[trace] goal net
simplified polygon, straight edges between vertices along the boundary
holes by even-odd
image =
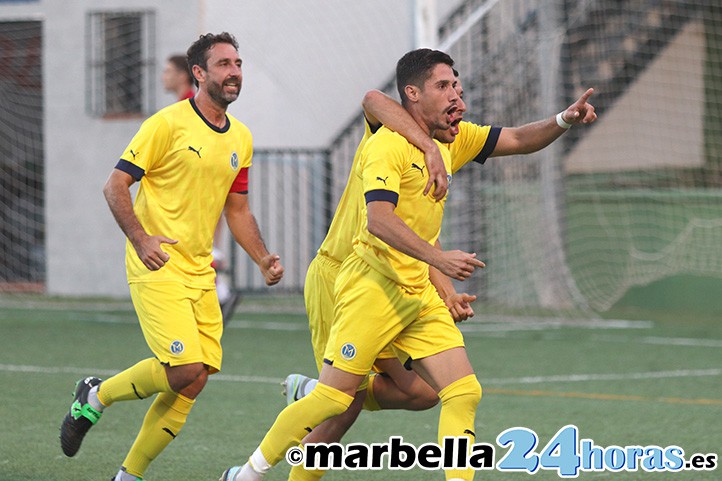
[[[663,1],[659,0],[551,2],[541,1],[516,2],[468,2],[467,10],[443,27],[448,33],[445,47],[456,61],[463,80],[470,119],[485,124],[516,126],[555,114],[578,98],[589,86],[596,89],[592,100],[600,119],[592,126],[576,126],[550,147],[534,155],[493,159],[480,168],[468,168],[454,179],[445,232],[449,245],[479,251],[488,264],[487,272],[476,279],[476,288],[488,302],[508,306],[589,309],[603,312],[621,299],[630,288],[680,274],[722,278],[722,4],[711,1]]]
[[[38,290],[42,288],[45,272],[44,231],[44,172],[42,143],[43,136],[41,66],[41,23],[36,21],[0,22],[0,128],[0,292],[7,290]]]
[[[497,308],[529,313],[544,310],[594,313],[609,309],[632,288],[677,275],[722,278],[722,8],[717,2],[642,0],[623,2],[599,0],[571,1],[467,1],[440,27],[440,48],[453,56],[464,86],[468,120],[481,124],[517,126],[553,115],[572,103],[589,87],[596,88],[592,101],[600,118],[593,126],[575,126],[552,146],[532,155],[492,158],[483,166],[468,166],[455,175],[448,202],[442,244],[479,253],[488,268],[458,288],[479,294],[486,309]],[[348,139],[361,133],[350,128],[331,149],[350,159]],[[392,82],[385,89],[394,95]],[[342,186],[334,190],[337,199]]]

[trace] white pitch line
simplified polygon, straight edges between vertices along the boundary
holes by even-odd
[[[226,328],[251,329],[278,331],[308,331],[309,328],[307,323],[272,322],[244,320],[235,320],[229,322]]]
[[[112,370],[92,368],[72,367],[50,367],[23,365],[0,364],[0,372],[13,372],[43,374],[54,374],[65,373],[83,375],[88,375],[111,376],[120,372],[120,370]],[[281,383],[284,379],[259,376],[251,376],[216,374],[209,378],[220,381],[246,383],[258,383],[277,384]]]
[[[586,320],[548,319],[525,321],[513,321],[496,323],[478,322],[468,322],[459,324],[460,330],[466,335],[477,337],[477,334],[486,334],[490,336],[501,337],[517,332],[528,331],[547,331],[555,329],[576,328],[594,330],[605,330],[648,329],[653,327],[653,321],[601,320]],[[722,340],[667,337],[634,337],[630,338],[608,335],[597,335],[592,339],[610,342],[635,343],[693,347],[708,347],[717,348],[722,347]],[[307,331],[309,327],[305,323],[271,322],[244,320],[236,320],[229,322],[227,328],[295,332]]]
[[[680,346],[703,347],[722,347],[722,340],[686,338],[675,338],[653,337],[642,338],[642,342],[650,344],[673,345]]]
[[[555,375],[551,376],[533,376],[517,378],[503,378],[481,379],[483,384],[491,385],[510,384],[535,384],[551,382],[577,382],[600,381],[617,381],[647,379],[657,379],[687,377],[699,377],[718,376],[722,375],[722,369],[703,369],[699,370],[654,371],[650,372],[626,373],[590,374]]]
[[[678,338],[680,337],[653,337],[629,338],[612,335],[595,335],[590,338],[595,341],[623,343],[635,343],[659,345],[690,347],[701,347],[722,348],[722,339]]]
[[[617,381],[647,379],[657,379],[687,377],[710,377],[722,375],[722,369],[692,369],[690,370],[658,371],[631,373],[581,374],[542,376],[534,376],[510,378],[494,378],[488,379],[480,378],[484,385],[535,384],[553,382]],[[0,364],[0,371],[42,374],[48,374],[69,373],[83,375],[91,373],[96,375],[111,376],[119,372],[118,370],[102,370],[91,368],[67,367],[49,367],[22,365]],[[210,380],[228,382],[247,383],[280,384],[284,379],[274,377],[221,374],[211,375]]]
[[[0,364],[0,371],[42,374],[47,374],[70,373],[85,375],[89,373],[105,376],[111,376],[117,374],[120,370],[108,370],[92,368],[69,367],[65,366],[48,367],[36,366],[22,365]]]
[[[552,328],[612,329],[650,329],[654,324],[650,321],[604,320],[574,320],[558,318],[537,318],[526,320],[522,320],[511,318],[495,317],[493,322],[482,321],[478,322],[471,321],[459,324],[460,330],[467,333],[478,332],[505,332],[546,330]],[[304,323],[272,322],[245,320],[241,319],[228,322],[227,328],[268,330],[275,331],[308,331],[308,325]]]

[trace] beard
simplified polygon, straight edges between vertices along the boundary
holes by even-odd
[[[215,82],[208,82],[206,86],[206,90],[210,98],[219,105],[225,108],[231,103],[237,99],[239,95],[240,91],[240,79],[239,82],[239,93],[230,93],[224,92],[223,84]]]

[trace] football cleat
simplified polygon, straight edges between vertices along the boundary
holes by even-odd
[[[60,438],[62,450],[66,456],[71,457],[75,455],[79,449],[83,439],[87,432],[100,418],[102,413],[91,407],[87,400],[90,389],[100,384],[102,380],[95,377],[89,377],[77,381],[74,393],[74,399],[69,412],[64,418],[60,428]]]
[[[283,388],[282,393],[286,397],[287,405],[289,405],[303,397],[303,395],[299,395],[299,391],[302,392],[306,385],[314,379],[300,374],[289,374],[281,384]]]

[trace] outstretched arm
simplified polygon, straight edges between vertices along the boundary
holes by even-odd
[[[508,155],[533,153],[546,147],[568,130],[571,125],[579,123],[587,124],[595,121],[597,117],[593,106],[587,101],[595,91],[590,88],[575,102],[557,116],[535,122],[518,127],[506,128],[502,129],[495,148],[491,155],[492,157]]]
[[[254,216],[250,210],[247,194],[235,193],[230,193],[226,201],[225,214],[228,226],[236,241],[249,255],[258,266],[268,286],[277,284],[283,276],[284,269],[280,262],[280,257],[276,254],[270,254],[264,243]]]
[[[379,90],[370,90],[363,98],[362,105],[366,118],[371,126],[376,127],[383,125],[401,135],[423,152],[429,178],[423,194],[427,195],[431,188],[435,183],[434,197],[437,201],[442,199],[448,190],[448,180],[442,157],[438,146],[428,134],[424,132],[407,111],[396,101]]]

